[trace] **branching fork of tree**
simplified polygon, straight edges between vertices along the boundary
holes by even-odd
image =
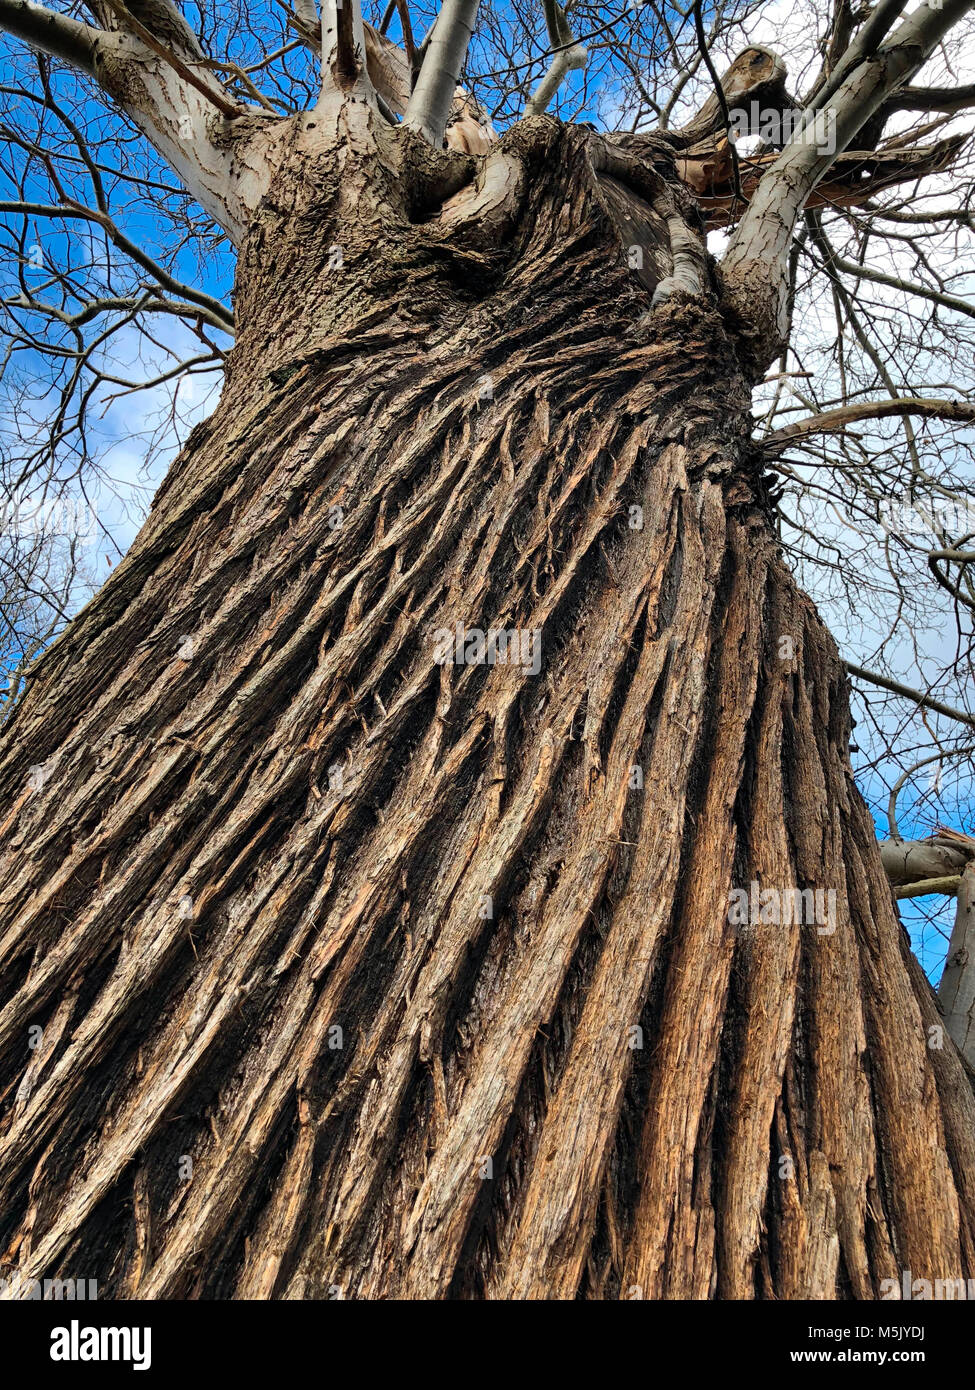
[[[92,202],[80,201],[36,129],[9,217],[80,227],[102,250],[105,280],[79,308],[76,271],[50,267],[46,292],[25,275],[10,303],[16,342],[64,354],[69,400],[96,359],[89,324],[168,315],[196,325],[200,366],[225,368],[221,399],[170,468],[137,539],[100,591],[36,663],[0,742],[0,1252],[26,1278],[84,1276],[114,1297],[871,1298],[886,1279],[975,1277],[975,960],[970,965],[974,841],[944,830],[918,841],[878,840],[850,767],[849,672],[783,550],[802,564],[803,523],[784,531],[779,484],[801,474],[809,445],[834,439],[837,487],[855,471],[865,423],[893,421],[915,485],[931,484],[915,427],[970,424],[975,408],[949,388],[904,391],[894,379],[862,286],[914,292],[939,315],[972,313],[948,282],[915,283],[868,259],[838,253],[828,217],[920,217],[893,200],[957,169],[967,146],[943,124],[974,96],[914,80],[966,21],[971,0],[834,8],[791,137],[740,152],[728,134],[732,112],[785,113],[796,104],[782,58],[751,42],[718,74],[722,10],[649,8],[646,22],[679,64],[644,64],[616,35],[612,52],[632,77],[632,130],[597,131],[558,104],[603,59],[617,15],[545,1],[542,52],[528,72],[497,60],[492,99],[468,52],[494,34],[474,0],[445,0],[419,44],[404,0],[370,26],[355,0],[287,11],[285,42],[247,65],[213,53],[170,0],[89,0],[85,21],[23,0],[0,0],[0,27],[35,52],[43,120],[58,118]],[[52,87],[52,59],[74,71],[169,167],[142,182],[185,233],[227,241],[238,256],[233,311],[127,233],[105,195],[106,166]],[[802,399],[790,336],[808,265],[885,390],[860,396],[840,353],[843,400]],[[957,921],[938,1004],[899,922],[893,886],[958,895]],[[436,634],[457,629],[537,639],[540,663],[434,660]],[[970,610],[968,535],[946,532],[922,559],[959,611]],[[815,920],[734,922],[729,895],[750,888],[831,907]],[[283,110],[265,75],[309,48],[318,58],[313,99]],[[795,383],[801,408],[756,427],[751,396],[770,377]],[[968,712],[919,688],[917,708],[967,727]],[[675,125],[674,104],[690,79],[704,84],[699,107]],[[38,457],[57,459],[67,431],[65,406]],[[911,688],[884,672],[856,670],[894,695]],[[117,256],[131,269],[132,293],[112,290]],[[729,233],[719,260],[708,254],[707,231]]]

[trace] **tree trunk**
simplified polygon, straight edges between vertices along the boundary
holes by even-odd
[[[975,1276],[975,1105],[965,1074],[897,918],[868,815],[849,773],[847,686],[832,642],[784,567],[748,419],[748,373],[715,293],[649,303],[671,263],[675,216],[698,236],[664,141],[644,140],[639,155],[679,213],[662,218],[651,189],[608,174],[598,138],[538,117],[501,142],[502,201],[492,178],[456,193],[464,158],[348,139],[335,154],[297,142],[240,252],[237,342],[217,412],[192,434],[124,563],[44,659],[4,741],[2,760],[0,1247],[22,1275],[98,1278],[102,1297],[876,1297],[884,1279]],[[444,662],[445,639],[460,623],[467,656],[483,654],[474,630],[516,632],[505,662]],[[818,909],[803,924],[769,920],[795,890]]]

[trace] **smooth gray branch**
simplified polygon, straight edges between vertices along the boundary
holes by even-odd
[[[0,28],[22,40],[32,47],[68,62],[88,74],[93,76],[97,41],[102,31],[96,28],[26,0],[0,0]]]
[[[564,11],[557,0],[543,0],[549,39],[554,51],[551,64],[526,104],[523,117],[545,113],[548,107],[569,71],[585,69],[588,59],[588,52],[584,45],[576,41]]]
[[[436,20],[404,118],[403,125],[417,132],[436,150],[442,147],[448,118],[476,23],[480,0],[445,0]]]

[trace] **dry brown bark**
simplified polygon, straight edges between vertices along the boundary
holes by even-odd
[[[750,372],[710,271],[706,293],[650,306],[655,285],[672,271],[673,218],[692,241],[701,233],[666,139],[628,141],[629,167],[589,133],[535,117],[502,140],[490,215],[463,184],[470,164],[394,136],[318,149],[298,139],[242,244],[236,306],[239,331],[219,409],[191,436],[124,563],[43,660],[0,753],[0,1058],[0,1250],[23,1275],[98,1278],[102,1297],[875,1297],[882,1279],[975,1277],[975,1103],[954,1045],[930,1046],[940,1015],[898,921],[869,816],[850,776],[847,680],[830,637],[785,568],[748,419]],[[541,632],[541,668],[436,665],[432,634],[458,624]],[[835,930],[729,921],[729,891],[749,884],[836,892]]]

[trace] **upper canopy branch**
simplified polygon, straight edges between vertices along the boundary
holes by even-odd
[[[26,0],[0,0],[0,28],[25,42],[35,49],[62,59],[90,75],[94,75],[96,50],[101,30]]]
[[[60,58],[94,79],[115,100],[179,176],[184,186],[236,243],[240,238],[271,175],[267,160],[242,161],[239,151],[255,133],[253,123],[238,120],[246,114],[263,122],[275,119],[272,114],[247,107],[237,100],[206,65],[198,41],[178,10],[166,0],[134,0],[127,6],[120,0],[91,0],[90,8],[102,27],[85,24],[25,0],[0,0],[0,27],[37,49]],[[231,122],[242,127],[241,135],[229,138]]]
[[[812,113],[823,108],[828,100],[857,66],[876,53],[877,49],[905,8],[907,0],[879,0],[867,17],[862,27],[853,39],[838,56],[837,60],[817,83],[806,104],[807,113]]]
[[[227,333],[234,334],[234,315],[222,302],[211,295],[179,280],[122,232],[109,215],[68,198],[61,206],[11,200],[0,200],[0,213],[22,213],[26,218],[77,219],[94,223],[101,227],[110,241],[141,268],[149,272],[165,291],[179,296],[200,311],[205,321]]]
[[[169,46],[158,38],[119,0],[99,0],[100,4],[107,7],[123,29],[133,33],[154,53],[171,66],[179,76],[215,106],[222,114],[231,119],[241,114],[240,106],[226,93],[220,82],[207,80],[210,74],[201,77]],[[197,48],[194,56],[202,56]]]
[[[889,112],[906,111],[936,111],[951,114],[961,111],[975,105],[975,82],[966,85],[953,87],[904,87],[890,97],[884,104],[884,109]]]
[[[354,89],[363,97],[376,102],[366,63],[366,48],[361,10],[358,0],[322,0],[321,17],[322,99],[327,100],[330,95],[337,94],[340,100]]]
[[[870,118],[918,71],[950,28],[972,8],[973,0],[941,0],[941,4],[925,3],[909,15],[890,36],[874,46],[882,12],[887,23],[904,7],[896,0],[878,5],[871,43],[865,43],[862,33],[825,87],[816,96],[798,130],[760,182],[731,240],[722,266],[730,298],[744,322],[751,325],[754,352],[764,368],[787,339],[789,310],[788,253],[797,219],[813,191]]]
[[[417,131],[435,149],[441,149],[448,118],[477,19],[479,0],[444,0],[428,40],[417,80],[408,104],[403,123],[407,128]]]
[[[588,58],[587,48],[575,40],[565,12],[557,0],[543,0],[547,29],[553,55],[550,66],[526,104],[523,116],[544,114],[569,71],[585,68]]]
[[[897,397],[889,400],[857,402],[796,421],[770,433],[761,441],[763,450],[770,453],[778,453],[791,442],[812,434],[841,432],[858,421],[908,415],[962,422],[975,421],[975,405],[961,401],[907,397]]]
[[[911,700],[919,706],[928,709],[975,728],[975,716],[946,704],[923,692],[887,677],[881,673],[868,670],[851,663],[846,662],[846,669],[851,675]]]

